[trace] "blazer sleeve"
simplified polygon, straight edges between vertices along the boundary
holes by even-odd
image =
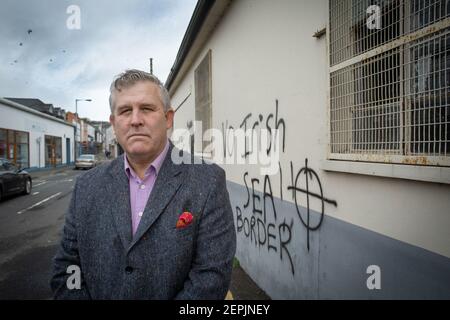
[[[236,250],[236,236],[232,210],[226,185],[225,171],[217,166],[216,174],[211,182],[208,186],[213,186],[207,198],[201,218],[197,237],[195,254],[190,272],[182,290],[177,295],[174,299],[224,299],[227,293],[230,284],[231,278],[233,260]]]
[[[55,299],[80,299],[82,300],[91,299],[89,292],[84,281],[79,255],[77,237],[77,220],[79,213],[79,204],[77,204],[77,196],[79,193],[79,180],[77,180],[66,216],[61,243],[56,255],[53,260],[53,268],[52,277],[50,281],[50,285]],[[69,289],[67,285],[67,280],[75,273],[68,273],[67,268],[73,264],[79,268],[81,277],[80,280],[80,289]]]

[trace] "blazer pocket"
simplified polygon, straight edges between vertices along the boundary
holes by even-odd
[[[193,223],[183,228],[176,228],[175,226],[175,231],[174,229],[176,235],[179,236],[188,237],[186,236],[192,235],[194,234],[194,230],[195,224]]]

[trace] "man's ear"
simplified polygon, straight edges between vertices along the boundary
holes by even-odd
[[[170,109],[165,113],[166,121],[166,129],[169,129],[173,127],[173,121],[175,112],[174,111],[172,108],[168,108]]]
[[[110,125],[111,124],[114,128],[114,123],[115,125],[114,121],[115,119],[113,114],[111,114],[109,118]]]

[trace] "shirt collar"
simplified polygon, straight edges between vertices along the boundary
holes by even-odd
[[[145,172],[145,178],[149,175],[152,168],[155,170],[157,176],[162,166],[164,160],[167,154],[169,149],[169,144],[170,146],[168,139],[167,140],[165,146],[163,150],[148,167]],[[124,157],[124,168],[129,180],[131,175],[133,178],[137,178],[137,175],[130,165],[127,158],[127,154],[125,152]]]

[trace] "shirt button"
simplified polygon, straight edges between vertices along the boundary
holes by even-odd
[[[140,187],[140,189],[145,189],[145,184],[141,184]]]
[[[138,215],[140,217],[142,217],[143,213],[144,212],[139,212]]]

